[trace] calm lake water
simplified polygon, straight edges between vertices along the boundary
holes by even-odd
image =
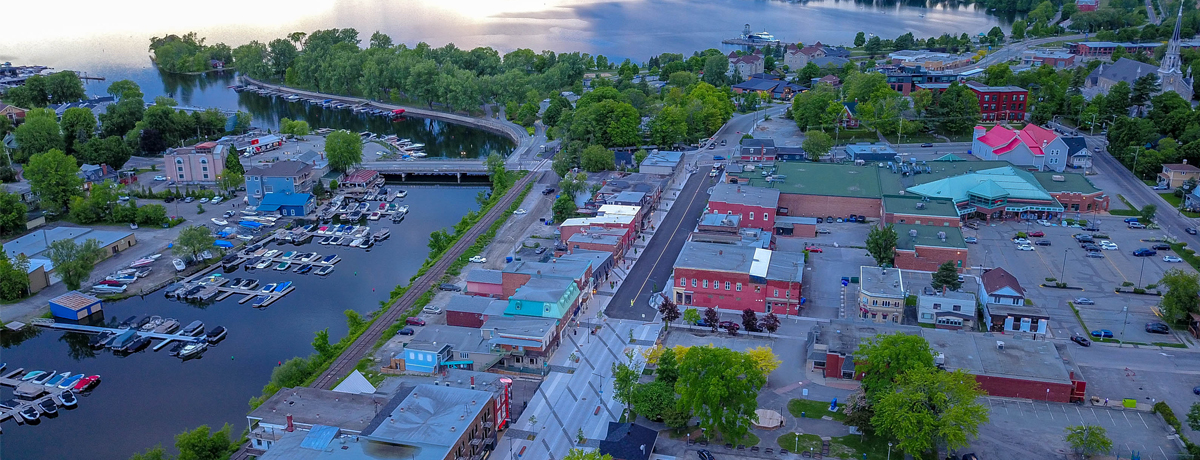
[[[231,422],[235,434],[244,429],[249,397],[258,395],[278,362],[311,353],[314,332],[329,327],[331,343],[346,335],[343,311],[349,308],[363,313],[375,310],[393,288],[416,273],[427,254],[426,242],[431,231],[454,225],[468,210],[479,209],[474,198],[483,186],[422,186],[407,188],[410,214],[400,224],[382,223],[372,227],[391,227],[392,237],[368,250],[312,244],[299,247],[289,245],[269,247],[340,255],[343,259],[332,273],[325,278],[270,270],[237,271],[223,276],[257,278],[262,284],[293,280],[297,289],[261,311],[237,302],[241,295],[204,306],[168,300],[159,292],[105,305],[105,317],[119,321],[132,315],[174,317],[184,324],[199,319],[209,328],[223,324],[229,331],[227,338],[197,359],[182,361],[164,351],[147,350],[122,358],[106,350],[93,352],[86,347],[88,336],[47,330],[13,347],[6,343],[0,354],[9,367],[102,375],[103,381],[91,394],[82,396],[77,409],[64,412],[35,426],[5,423],[0,438],[0,459],[125,459],[134,453],[161,443],[173,451],[173,435],[203,424],[217,428]],[[169,262],[159,262],[155,270],[170,270]],[[11,398],[11,390],[4,390],[0,398]]]

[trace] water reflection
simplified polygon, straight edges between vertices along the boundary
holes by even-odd
[[[174,99],[181,104],[187,106],[193,106],[195,96],[211,88],[223,90],[236,82],[235,71],[213,72],[198,75],[188,74],[174,74],[163,71],[155,66],[155,72],[161,81],[165,95]]]

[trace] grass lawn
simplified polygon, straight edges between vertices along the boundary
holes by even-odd
[[[824,416],[829,416],[837,421],[844,421],[847,417],[842,411],[834,412],[828,411],[830,403],[820,401],[801,399],[793,399],[788,402],[788,410],[791,415],[795,417],[801,417],[803,412],[805,418],[820,418]]]
[[[1183,198],[1177,196],[1172,192],[1158,194],[1166,201],[1171,204],[1174,209],[1178,210],[1182,206]],[[1181,211],[1182,214],[1190,218],[1195,218],[1200,217],[1200,213],[1198,213],[1187,211]]]
[[[819,450],[822,444],[820,437],[812,434],[802,434],[798,436],[794,433],[787,433],[778,438],[777,443],[781,449],[785,449],[791,452],[798,452],[810,449]]]
[[[1194,250],[1186,247],[1186,243],[1175,243],[1170,245],[1173,252],[1196,270],[1200,270],[1200,258],[1197,258]]]
[[[946,141],[929,133],[915,133],[911,134],[905,134],[901,135],[901,143],[909,144],[916,143],[934,143],[935,145],[938,143],[945,143]],[[889,136],[886,136],[889,141],[894,141],[896,137],[894,134]]]
[[[835,132],[831,130],[824,131],[835,138],[835,145],[839,145],[860,142],[878,142],[878,137],[876,133],[870,130],[860,128],[858,129],[840,129]]]

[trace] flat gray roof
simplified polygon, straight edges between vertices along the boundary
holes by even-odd
[[[908,196],[884,195],[883,200],[884,211],[890,213],[908,215],[955,218],[959,216],[957,208],[953,200],[945,199],[925,199],[919,196]]]
[[[361,431],[367,427],[375,416],[378,407],[388,403],[388,397],[370,394],[353,394],[303,387],[282,389],[249,414],[248,418],[260,420],[264,423],[279,426],[286,426],[288,413],[293,416],[294,422],[307,425],[316,424],[334,426],[351,431]]]
[[[458,293],[454,293],[450,298],[444,310],[451,311],[483,314],[488,312],[490,305],[497,302],[502,304],[507,305],[506,301],[494,299],[489,297],[477,296]],[[501,312],[504,310],[502,306]]]
[[[709,199],[710,202],[715,202],[771,208],[777,208],[780,193],[777,189],[725,183],[719,183],[714,187]]]
[[[672,167],[677,166],[683,157],[683,152],[673,151],[661,151],[657,150],[648,154],[641,164],[641,166],[654,165],[670,166]]]
[[[468,272],[465,277],[465,281],[493,284],[502,284],[502,272],[497,270],[477,268]]]
[[[901,270],[896,268],[887,268],[868,266],[862,266],[860,269],[860,289],[868,295],[877,296],[888,296],[898,298],[905,297],[906,293]]]
[[[740,216],[738,215],[712,213],[704,213],[701,217],[699,224],[705,226],[739,228]]]
[[[894,224],[897,237],[896,249],[913,250],[918,246],[967,249],[966,243],[960,227],[956,227],[904,224]],[[916,231],[916,236],[912,236],[912,231]]]
[[[540,339],[545,337],[556,327],[559,320],[552,318],[530,317],[493,316],[488,318],[481,329],[493,330],[498,334],[536,338]]]
[[[420,447],[434,451],[441,450],[444,454],[464,436],[469,436],[468,429],[480,413],[490,404],[492,393],[479,390],[423,384],[416,387],[391,413],[384,422],[367,435],[367,439]]]
[[[587,270],[590,266],[590,262],[582,260],[566,260],[552,259],[548,262],[520,261],[515,261],[509,264],[505,267],[504,272],[525,274],[533,276],[537,276],[561,278],[582,279],[585,275]]]
[[[289,433],[279,430],[280,438],[272,443],[270,449],[257,458],[261,460],[366,460],[389,459],[422,460],[443,460],[446,453],[443,448],[441,452],[412,446],[407,446],[362,440],[343,444],[336,440],[330,443],[332,447],[322,450],[315,450],[301,445],[310,432],[301,430]]]
[[[945,354],[945,364],[948,370],[962,369],[970,374],[996,376],[1059,383],[1070,383],[1069,372],[1053,343],[1043,340],[1031,340],[1012,335],[995,335],[991,333],[974,333],[933,329],[928,329],[922,332],[933,350]],[[1003,342],[1003,349],[998,345]]]
[[[38,230],[3,244],[4,251],[11,257],[21,254],[32,257],[47,250],[50,243],[63,239],[74,239],[79,245],[89,239],[98,239],[101,248],[105,247],[132,235],[132,232],[126,231],[97,230],[89,228],[63,226],[42,230]]]
[[[509,299],[544,302],[558,302],[574,282],[573,279],[548,277],[534,276],[522,286],[518,288]]]
[[[588,233],[577,233],[572,235],[568,240],[568,242],[585,243],[592,243],[614,245],[619,243],[624,234],[615,232],[593,232],[589,231]]]
[[[674,265],[675,268],[682,268],[731,272],[738,273],[749,273],[755,260],[756,248],[748,246],[690,241],[686,241]]]
[[[483,353],[490,353],[490,348],[480,329],[475,328],[443,325],[429,325],[418,331],[409,343],[406,348],[439,352],[443,346],[449,345],[454,352]]]
[[[804,260],[804,254],[800,253],[777,251],[772,252],[767,272],[767,279],[796,282],[801,282],[805,265]]]
[[[634,202],[641,203],[647,194],[645,192],[629,191],[624,191],[611,196],[605,200],[609,202]]]

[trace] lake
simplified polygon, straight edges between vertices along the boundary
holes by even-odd
[[[7,334],[1,354],[10,367],[102,375],[102,382],[91,394],[81,395],[77,410],[65,410],[35,426],[6,423],[0,441],[0,459],[122,459],[159,443],[173,451],[173,435],[203,424],[216,428],[231,422],[235,435],[244,430],[249,397],[259,395],[277,362],[314,352],[311,345],[315,332],[328,327],[332,343],[346,335],[344,309],[365,313],[377,309],[396,285],[407,282],[428,255],[426,244],[430,232],[456,224],[466,211],[479,209],[474,197],[486,186],[405,186],[410,213],[401,223],[372,223],[373,228],[391,227],[391,237],[367,251],[355,248],[323,246],[315,243],[267,247],[339,255],[344,259],[325,278],[271,270],[236,271],[223,276],[256,278],[263,284],[293,280],[297,289],[261,311],[237,302],[239,295],[206,306],[167,300],[161,292],[105,304],[105,317],[120,321],[132,315],[172,317],[184,324],[199,319],[209,328],[222,324],[230,331],[226,339],[205,352],[202,358],[184,361],[168,355],[168,348],[156,353],[149,349],[126,357],[117,357],[107,350],[92,352],[86,345],[86,335],[47,330],[12,347]],[[155,270],[170,270],[168,257],[156,264]],[[11,389],[3,390],[0,399],[11,398]]]

